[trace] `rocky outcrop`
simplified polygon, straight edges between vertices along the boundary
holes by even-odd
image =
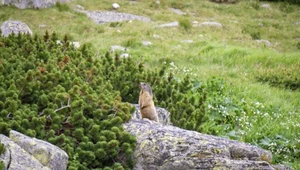
[[[48,8],[56,4],[57,3],[63,3],[71,1],[69,0],[2,0],[2,4],[15,6],[16,7],[20,9],[31,8]]]
[[[0,141],[4,144],[6,149],[5,153],[0,156],[0,161],[3,161],[7,170],[35,169],[42,170],[63,170],[67,169],[68,160],[68,156],[65,151],[62,150],[56,146],[44,141],[29,137],[18,132],[11,130],[9,136],[9,138],[1,134],[0,135]]]
[[[172,125],[171,121],[170,120],[170,112],[165,109],[160,107],[156,107],[156,111],[158,115],[159,119],[159,123],[163,125]],[[138,120],[142,119],[142,116],[140,112],[140,108],[138,104],[132,104],[132,106],[134,106],[136,108],[134,113],[132,115],[132,120]]]
[[[9,34],[14,33],[16,34],[21,33],[27,34],[27,33],[31,35],[32,35],[32,32],[30,28],[24,23],[20,21],[12,20],[7,20],[9,21],[5,21],[1,26],[1,28],[2,36],[3,36],[7,37]]]
[[[214,136],[202,134],[194,131],[190,131],[169,125],[165,125],[150,121],[135,119],[138,117],[134,117],[131,121],[123,125],[124,129],[129,132],[137,138],[137,147],[134,154],[136,163],[134,169],[139,170],[149,169],[154,170],[162,170],[166,169],[170,170],[187,169],[255,169],[274,170],[275,168],[270,163],[272,160],[272,156],[270,152],[249,144]],[[281,169],[289,169],[283,165]],[[163,122],[163,124],[167,124],[169,123]],[[276,168],[280,167],[282,166],[276,166]]]
[[[124,13],[105,11],[91,11],[79,10],[76,6],[75,10],[77,10],[77,11],[85,14],[92,20],[96,23],[99,24],[103,24],[111,22],[119,22],[126,21],[137,20],[147,22],[151,22],[151,19],[147,17],[135,15],[133,14]]]

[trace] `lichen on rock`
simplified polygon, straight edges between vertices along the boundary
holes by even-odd
[[[136,162],[134,169],[138,170],[143,169],[159,170],[164,169],[172,170],[185,169],[256,169],[273,170],[275,166],[272,165],[268,162],[272,162],[272,156],[271,152],[249,144],[215,136],[202,134],[194,131],[185,130],[171,125],[164,125],[154,122],[136,119],[132,119],[131,121],[123,125],[124,129],[129,132],[137,138],[137,147],[134,155]],[[287,169],[284,165],[282,169]]]

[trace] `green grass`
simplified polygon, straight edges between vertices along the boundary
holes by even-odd
[[[272,87],[265,83],[258,82],[256,78],[259,69],[275,68],[279,65],[290,66],[300,61],[300,27],[294,23],[300,22],[299,17],[300,6],[284,3],[270,3],[271,9],[260,8],[262,2],[245,0],[235,4],[218,4],[203,0],[203,1],[190,0],[182,2],[171,0],[161,1],[161,5],[156,5],[152,1],[142,0],[132,3],[120,0],[116,1],[121,7],[118,11],[150,17],[153,22],[147,23],[138,21],[99,25],[95,24],[84,15],[72,10],[74,4],[80,4],[87,10],[111,10],[111,1],[90,1],[76,0],[66,5],[60,4],[48,9],[36,10],[32,9],[20,10],[12,7],[0,6],[0,23],[8,19],[24,21],[29,26],[35,34],[43,34],[47,29],[50,33],[54,31],[61,36],[68,34],[71,40],[89,44],[99,54],[104,54],[111,45],[122,45],[128,47],[130,53],[134,59],[146,61],[146,67],[150,69],[160,68],[165,63],[172,63],[170,67],[178,78],[188,74],[196,80],[204,81],[214,76],[224,79],[236,101],[245,101],[247,106],[252,109],[249,113],[254,113],[258,110],[267,112],[270,116],[257,115],[259,116],[248,115],[249,120],[242,120],[252,124],[251,128],[245,128],[245,134],[238,139],[260,145],[272,150],[276,154],[276,148],[260,144],[261,138],[265,136],[278,143],[275,135],[280,135],[292,143],[299,142],[300,102],[300,90],[293,91]],[[218,28],[191,26],[192,21],[202,22],[207,21],[216,21],[222,24],[224,28]],[[176,28],[156,28],[157,25],[174,21],[180,21],[180,26]],[[300,159],[291,160],[282,157],[279,161],[292,165],[295,169],[299,168]],[[188,15],[182,16],[178,15],[169,10],[170,7],[179,8]],[[268,40],[272,43],[271,47],[256,42],[255,39],[263,39]],[[152,41],[153,45],[145,47],[140,43],[144,40]],[[193,43],[183,43],[182,40],[193,40]],[[38,28],[42,24],[46,24],[46,28]],[[156,34],[161,38],[153,38]],[[283,145],[286,149],[291,146]]]

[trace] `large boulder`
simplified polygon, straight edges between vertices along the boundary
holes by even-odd
[[[5,153],[0,156],[0,161],[3,161],[5,165],[7,170],[35,169],[46,170],[51,170],[49,169],[58,170],[66,170],[68,162],[68,157],[67,153],[56,146],[49,143],[38,139],[32,138],[15,131],[11,130],[9,136],[9,138],[1,134],[0,135],[0,142],[4,144],[6,149]]]
[[[24,23],[20,21],[13,20],[9,20],[2,23],[4,24],[1,25],[1,29],[2,35],[3,36],[7,37],[8,35],[13,33],[17,34],[19,33],[28,34],[32,35],[32,32],[30,28]]]
[[[130,122],[123,124],[124,129],[129,132],[137,138],[137,147],[134,154],[136,163],[134,167],[135,170],[142,170],[146,169],[157,170],[169,169],[167,170],[190,169],[255,169],[274,170],[275,167],[270,164],[272,160],[272,155],[270,152],[249,144],[215,136],[202,134],[194,131],[185,130],[171,125],[164,125],[151,121],[143,120],[134,118]],[[280,169],[288,169],[286,166],[275,166]]]
[[[48,8],[56,4],[57,3],[63,3],[71,1],[69,0],[2,0],[2,4],[15,6],[16,7],[20,9],[31,8]]]

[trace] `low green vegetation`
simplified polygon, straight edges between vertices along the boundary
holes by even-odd
[[[143,81],[151,84],[155,97],[155,104],[171,111],[171,119],[174,125],[184,128],[247,142],[272,151],[274,163],[281,163],[289,165],[296,169],[300,169],[300,137],[300,103],[299,78],[300,47],[299,6],[296,1],[276,2],[265,2],[253,0],[226,1],[227,3],[189,0],[182,2],[171,0],[165,0],[158,4],[153,1],[140,0],[135,3],[127,1],[116,1],[121,7],[118,11],[150,17],[154,22],[146,23],[140,21],[111,23],[100,25],[95,24],[84,15],[73,10],[73,5],[80,4],[87,10],[111,10],[111,1],[87,1],[75,0],[68,4],[58,4],[52,8],[39,10],[27,9],[22,11],[12,7],[0,6],[0,22],[10,19],[20,20],[26,23],[37,36],[33,38],[16,36],[6,39],[1,37],[0,69],[2,74],[0,95],[1,133],[7,134],[9,129],[18,130],[26,134],[50,141],[67,151],[70,157],[69,169],[79,169],[99,167],[115,168],[122,166],[125,170],[133,165],[131,158],[135,145],[135,139],[121,129],[120,124],[129,120],[132,107],[124,102],[137,103],[138,97],[138,82]],[[112,44],[126,46],[132,58],[126,60],[106,54]],[[196,24],[205,21],[216,21],[222,24],[223,28],[204,27]],[[156,28],[157,25],[174,21],[179,21],[179,27],[171,28]],[[80,42],[87,45],[78,50],[68,45],[68,40]],[[68,37],[62,46],[56,44],[54,40],[64,35]],[[47,31],[56,32],[57,36],[48,36],[44,39],[39,38]],[[182,10],[186,15],[178,15],[171,11],[170,7]],[[152,46],[143,46],[141,40],[152,41]],[[269,40],[272,46],[266,44],[255,40]],[[265,3],[271,4],[269,9],[261,6]],[[182,40],[192,40],[192,43],[183,43]],[[105,150],[109,143],[115,146]],[[95,165],[91,163],[92,159],[97,160]],[[98,131],[101,136],[91,134]],[[46,28],[39,27],[40,24],[45,24]],[[105,151],[106,157],[101,157]],[[95,135],[100,138],[92,139]],[[36,128],[44,130],[39,132]]]
[[[258,80],[264,82],[268,82],[270,85],[275,86],[280,88],[284,88],[294,90],[299,90],[300,88],[300,81],[299,77],[300,73],[300,63],[296,63],[289,66],[280,66],[280,65],[275,68],[267,68],[269,69],[260,70],[260,71],[257,77]]]
[[[0,156],[5,153],[6,149],[4,144],[0,142]],[[0,169],[5,169],[5,163],[4,165],[3,161],[0,161]]]

